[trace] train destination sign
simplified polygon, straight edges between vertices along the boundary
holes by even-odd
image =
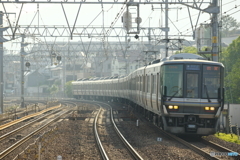
[[[200,65],[186,65],[186,70],[200,70]]]

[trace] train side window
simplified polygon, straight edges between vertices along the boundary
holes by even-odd
[[[140,78],[140,91],[142,91],[142,80],[143,80],[141,75]]]
[[[145,80],[146,78],[146,82],[145,82],[146,84],[145,89],[146,87],[145,91],[148,92],[148,82],[149,80],[147,74]]]
[[[145,81],[145,77],[146,76],[142,75],[141,88],[142,88],[141,91],[144,92],[145,90],[145,83],[144,85]]]
[[[139,89],[140,85],[140,77],[138,75],[137,80],[138,81],[136,90],[138,90],[139,92],[140,87]]]
[[[139,78],[135,77],[134,84],[134,90],[138,89],[137,88],[137,87],[138,81],[137,83],[138,79]]]
[[[154,80],[155,84],[154,82],[154,88],[155,92],[153,93],[157,94],[157,75],[154,76],[155,82]]]
[[[154,75],[151,75],[151,93],[154,94],[155,93],[154,88],[154,82],[155,84],[154,80],[155,82]]]
[[[151,89],[150,86],[151,82],[150,84],[150,76],[147,76],[147,90],[148,94],[151,90],[149,89]]]

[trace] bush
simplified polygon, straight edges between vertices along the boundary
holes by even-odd
[[[232,134],[219,133],[219,136],[218,133],[216,133],[215,136],[220,139],[224,140],[228,142],[237,143],[235,144],[240,144],[240,140],[239,140],[237,135],[234,134],[230,135]]]

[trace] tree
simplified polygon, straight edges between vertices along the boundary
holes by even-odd
[[[65,92],[68,98],[69,96],[69,98],[73,97],[72,90],[72,81],[68,81],[65,85]]]
[[[233,41],[227,48],[225,51],[224,49],[222,55],[221,60],[227,69],[227,72],[231,72],[233,66],[238,60],[239,58],[240,60],[240,37],[239,37]]]
[[[51,87],[50,89],[49,87],[50,94],[54,95],[59,91],[58,86],[57,87],[54,83]]]
[[[240,27],[240,23],[236,21],[237,20],[232,17],[228,15],[226,15],[222,17],[222,35],[223,37],[227,37],[230,36],[230,35],[235,33]]]
[[[225,68],[225,81],[224,79],[226,91],[225,94],[225,100],[231,103],[240,103],[240,94],[238,90],[238,86],[240,85],[240,45],[240,37],[239,37],[231,43],[227,48],[222,50],[222,55],[221,53],[220,61],[224,64]]]
[[[175,54],[182,53],[190,53],[197,54],[197,48],[192,46],[187,46],[183,47],[184,48],[180,51],[182,52],[179,51],[176,51]]]
[[[239,90],[240,82],[240,57],[233,66],[232,69],[232,71],[226,76],[225,80],[226,94],[226,100],[231,103],[240,103],[240,94]]]

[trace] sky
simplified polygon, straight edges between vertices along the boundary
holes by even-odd
[[[63,25],[67,26],[67,24],[61,4],[39,4],[39,9],[37,4],[23,4],[23,10],[18,23],[20,25],[47,25],[51,26],[56,25]],[[118,14],[121,14],[126,11],[126,9],[121,12],[121,8],[125,7],[121,4],[106,4],[102,5],[100,4],[96,5],[90,4],[82,4],[77,21],[76,25],[87,26],[102,26],[109,27],[116,18]],[[199,11],[190,8],[191,19],[190,21],[188,10],[186,6],[180,5],[169,5],[169,26],[170,28],[169,35],[178,35],[182,34],[184,35],[189,35],[186,37],[179,36],[179,38],[185,38],[188,40],[193,40],[192,36],[192,30],[191,25],[195,26],[196,24]],[[140,16],[142,20],[140,27],[164,27],[165,24],[164,19],[165,15],[164,11],[165,10],[161,10],[161,5],[160,4],[156,5],[140,5]],[[240,0],[224,0],[222,3],[222,11],[223,15],[229,15],[236,19],[240,23]],[[79,5],[77,4],[64,4],[64,9],[68,19],[69,25],[73,26],[78,11]],[[20,4],[10,3],[12,4],[4,4],[7,12],[10,13],[16,13],[14,14],[10,14],[9,17],[12,25],[16,24],[21,6]],[[20,38],[16,39],[18,40],[10,41],[3,44],[8,49],[14,49],[18,51],[19,47]],[[198,21],[198,25],[201,23],[209,23],[210,15],[206,13],[201,13]],[[116,22],[115,27],[122,27],[121,15]],[[3,25],[8,27],[8,21],[5,15]],[[63,38],[59,37],[56,41],[68,41],[68,38]],[[164,35],[163,33],[156,33],[156,36],[160,37]],[[31,38],[27,38],[24,40],[31,42],[34,40]],[[136,10],[132,9],[134,10],[130,10],[134,17]],[[53,41],[53,38],[46,38],[45,40],[49,41]],[[203,4],[201,8],[204,8],[208,6],[208,4]],[[9,34],[12,32],[8,28],[8,32],[4,32],[5,34]],[[0,5],[0,11],[4,11],[3,7],[4,6]],[[130,35],[130,37],[133,41],[137,39],[131,38],[135,35]],[[75,38],[75,42],[81,40]],[[95,41],[99,41],[99,39],[95,39]],[[41,39],[43,42],[44,40],[42,37]],[[163,9],[164,9],[164,5],[162,5]],[[124,39],[120,40],[124,42]]]

